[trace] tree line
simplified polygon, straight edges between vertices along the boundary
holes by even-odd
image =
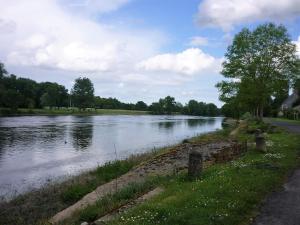
[[[185,105],[175,101],[174,97],[169,96],[159,99],[160,100],[149,105],[142,101],[138,101],[137,103],[124,103],[115,98],[105,98],[94,95],[94,86],[90,79],[85,77],[80,77],[76,79],[70,92],[62,85],[52,82],[39,82],[26,78],[18,77],[13,74],[8,74],[3,63],[0,62],[0,108],[9,108],[12,112],[17,110],[19,108],[26,108],[30,109],[47,107],[49,109],[65,107],[76,107],[83,111],[87,108],[104,109],[119,109],[132,110],[149,111],[153,114],[171,114],[176,113],[180,114],[206,116],[216,116],[220,114],[220,110],[212,103],[197,102],[196,100],[191,100]]]

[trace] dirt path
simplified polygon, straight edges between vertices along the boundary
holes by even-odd
[[[266,200],[261,208],[260,213],[257,217],[252,225],[300,225],[300,169],[297,169],[288,180],[281,191],[272,193]],[[291,132],[300,134],[300,125],[288,123],[289,122],[270,122],[274,125],[282,127],[286,129]]]

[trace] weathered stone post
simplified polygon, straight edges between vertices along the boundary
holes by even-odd
[[[203,165],[202,162],[202,154],[196,151],[192,151],[189,155],[188,173],[188,176],[191,178],[199,177],[201,174]]]
[[[265,138],[261,132],[260,130],[257,130],[255,134],[256,149],[262,152],[266,152],[266,147]]]

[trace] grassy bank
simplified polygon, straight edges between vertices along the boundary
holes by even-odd
[[[214,165],[204,170],[202,177],[191,182],[186,176],[186,172],[183,172],[178,175],[154,179],[150,185],[135,187],[129,187],[112,196],[99,200],[96,205],[91,206],[80,212],[70,220],[66,221],[61,224],[79,224],[83,221],[92,221],[124,203],[146,191],[151,187],[156,186],[163,186],[165,190],[162,194],[122,215],[119,219],[110,222],[111,225],[120,225],[122,224],[133,225],[171,224],[176,225],[188,224],[217,225],[231,225],[250,224],[253,218],[256,214],[259,206],[268,193],[280,187],[288,175],[290,171],[299,165],[299,157],[300,141],[299,136],[285,132],[279,129],[276,129],[267,135],[267,153],[257,152],[254,148],[250,148],[243,156],[238,159],[228,163]],[[251,124],[240,131],[237,138],[243,140],[253,141],[253,127],[260,128],[268,130],[268,126],[264,125]],[[208,142],[226,138],[227,134],[223,132],[211,135],[207,135],[192,139],[193,142]]]
[[[52,109],[19,109],[16,111],[11,111],[10,109],[2,108],[0,110],[0,116],[25,115],[145,115],[150,113],[147,111],[128,110],[114,109],[92,109],[80,110],[76,108],[72,108]]]

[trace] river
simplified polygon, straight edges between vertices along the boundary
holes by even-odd
[[[185,139],[196,135],[213,131],[221,128],[222,118],[216,118],[185,116],[154,116],[146,115],[144,116],[34,116],[0,117],[0,196],[9,196],[19,194],[34,188],[38,188],[50,181],[64,178],[95,167],[109,161],[126,158],[132,154],[142,153],[155,148],[175,144]]]

